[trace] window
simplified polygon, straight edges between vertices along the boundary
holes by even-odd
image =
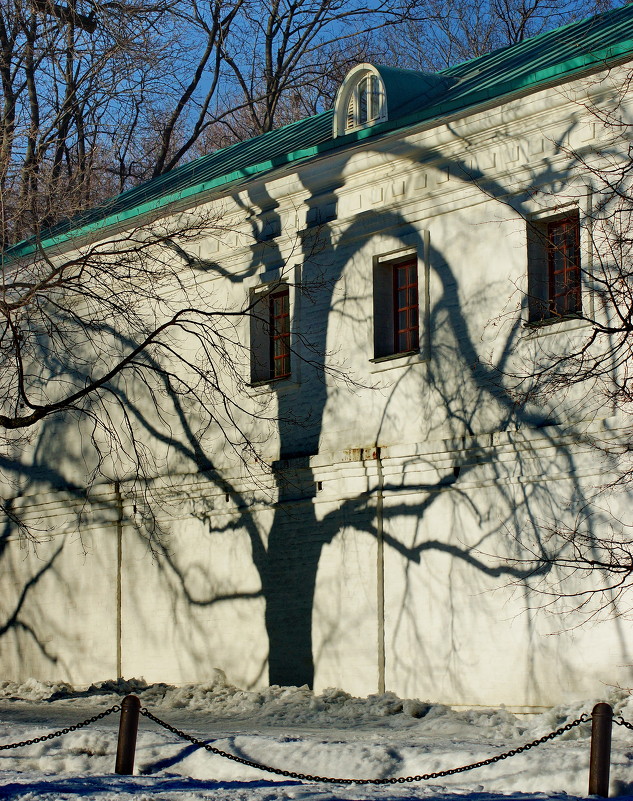
[[[383,93],[380,79],[375,74],[367,74],[361,78],[350,93],[348,101],[345,130],[348,131],[379,120],[383,118]]]
[[[388,119],[388,108],[386,87],[384,75],[386,68],[364,63],[351,68],[338,90],[334,105],[335,111],[333,122],[333,136],[338,137]],[[399,70],[394,78],[398,84],[398,96],[402,95],[400,89],[403,78]],[[418,97],[414,90],[411,99]]]
[[[289,302],[289,291],[286,287],[271,294],[269,300],[269,336],[270,358],[270,377],[274,379],[290,376],[290,325]]]
[[[407,354],[419,351],[420,342],[419,309],[418,266],[417,255],[407,255],[396,260],[378,261],[374,268],[374,358],[378,359]]]
[[[543,220],[533,221],[528,224],[528,318],[530,322],[550,321],[579,315],[582,309],[580,242],[580,227],[578,211]]]
[[[275,287],[268,287],[268,291],[261,292],[254,296],[251,320],[251,382],[255,383],[286,378],[291,375],[290,320],[290,294],[288,285],[279,284]]]

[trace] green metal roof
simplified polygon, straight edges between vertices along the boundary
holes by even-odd
[[[633,57],[633,4],[565,26],[441,71],[435,79],[440,79],[442,92],[425,91],[433,82],[433,76],[414,72],[415,82],[410,71],[377,67],[386,80],[389,120],[334,139],[332,131],[334,111],[330,110],[202,157],[147,182],[76,218],[60,223],[41,236],[40,246],[47,247],[115,225],[205,192],[239,184],[288,165],[351,146],[368,139],[456,114],[496,100],[505,101],[518,94],[537,89]],[[37,245],[30,239],[6,251],[5,256],[16,258],[33,252]],[[398,86],[399,80],[420,87],[420,94],[411,96],[411,91]]]

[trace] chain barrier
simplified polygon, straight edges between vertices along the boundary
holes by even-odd
[[[614,718],[613,721],[616,725],[623,726],[627,728],[628,729],[633,731],[633,724],[624,720],[622,716],[617,717],[619,718]]]
[[[591,717],[584,713],[577,719],[535,740],[517,748],[484,760],[468,765],[456,768],[419,775],[403,777],[395,777],[384,779],[356,779],[327,777],[284,770],[272,767],[225,752],[169,724],[152,714],[146,707],[140,709],[141,714],[177,736],[214,754],[253,768],[289,778],[307,781],[336,784],[383,785],[432,780],[461,773],[498,762],[529,750],[556,738],[577,726],[590,721]],[[632,727],[631,724],[619,724]]]
[[[31,745],[50,740],[80,729],[108,716],[113,713],[120,711],[121,707],[117,704],[100,713],[97,714],[79,723],[36,738],[15,743],[0,745],[0,751]]]
[[[314,782],[350,785],[384,785],[425,781],[447,777],[496,763],[548,742],[582,724],[590,721],[591,717],[584,713],[577,719],[543,736],[514,749],[468,765],[419,775],[381,779],[357,779],[328,777],[279,769],[223,751],[198,738],[192,736],[152,714],[147,708],[140,708],[141,714],[178,737],[219,756],[249,767],[288,778]],[[0,745],[0,751],[27,746],[50,740],[83,728],[121,710],[121,706],[117,704],[81,722],[36,738],[15,743]],[[614,723],[633,731],[633,724],[620,717],[612,719]]]

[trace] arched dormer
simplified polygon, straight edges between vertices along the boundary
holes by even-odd
[[[377,68],[370,64],[364,63],[355,67],[349,72],[338,90],[335,104],[334,137],[338,136],[387,120],[387,99],[384,83]]]
[[[338,137],[388,120],[392,121],[418,111],[436,100],[444,92],[456,83],[457,79],[443,75],[374,65],[367,63],[363,63],[351,69],[340,86],[336,96],[333,129],[333,136]]]

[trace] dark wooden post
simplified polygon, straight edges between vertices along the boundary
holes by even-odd
[[[122,700],[115,771],[119,775],[131,775],[133,772],[138,725],[140,706],[140,699],[134,695],[128,695]]]
[[[613,709],[609,704],[603,702],[595,705],[592,711],[592,727],[589,784],[589,794],[608,798],[609,790],[610,758]]]

